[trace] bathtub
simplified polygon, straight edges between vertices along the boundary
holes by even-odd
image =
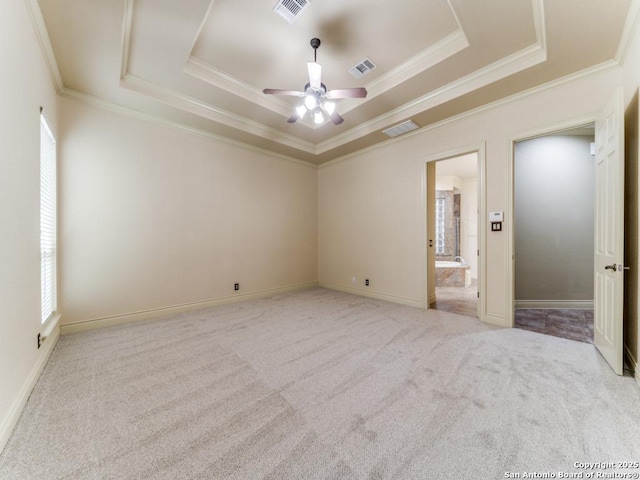
[[[437,261],[435,262],[436,268],[459,268],[468,267],[468,265],[467,264],[463,264],[459,262],[453,261]]]
[[[435,279],[436,287],[468,287],[471,283],[471,277],[470,266],[467,264],[454,261],[435,261]]]

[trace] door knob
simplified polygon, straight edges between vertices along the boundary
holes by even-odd
[[[604,267],[607,270],[613,270],[615,273],[617,270],[617,265],[615,264],[611,264],[613,265],[608,265]]]

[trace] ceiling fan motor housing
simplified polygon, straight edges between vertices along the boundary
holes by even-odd
[[[318,96],[319,96],[326,93],[327,92],[327,88],[325,84],[323,83],[320,84],[320,88],[315,88],[310,85],[310,83],[307,83],[304,88],[303,91],[307,94],[312,94]]]

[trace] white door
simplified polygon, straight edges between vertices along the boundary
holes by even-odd
[[[622,375],[623,355],[623,300],[624,208],[624,107],[622,90],[619,89],[596,121],[595,141],[596,145],[596,174],[595,237],[594,334],[594,343],[616,374]]]

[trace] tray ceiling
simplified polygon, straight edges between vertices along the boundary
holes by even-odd
[[[423,127],[527,89],[616,59],[627,18],[631,16],[631,0],[608,2],[600,0],[402,0],[387,2],[380,0],[313,0],[291,25],[273,11],[275,0],[240,2],[228,0],[42,0],[32,8],[41,22],[41,35],[50,45],[50,62],[59,93],[93,103],[123,108],[176,126],[240,142],[317,165],[389,139],[380,131],[410,118]],[[301,99],[263,95],[263,88],[301,90],[307,81],[306,62],[314,60],[309,42],[314,36],[322,40],[316,59],[323,67],[323,81],[329,89],[366,86],[369,95],[364,99],[345,99],[337,102],[337,110],[346,120],[337,126],[328,121],[318,126],[306,120],[291,124],[285,122]],[[377,67],[359,79],[348,71],[364,59],[370,59]]]

